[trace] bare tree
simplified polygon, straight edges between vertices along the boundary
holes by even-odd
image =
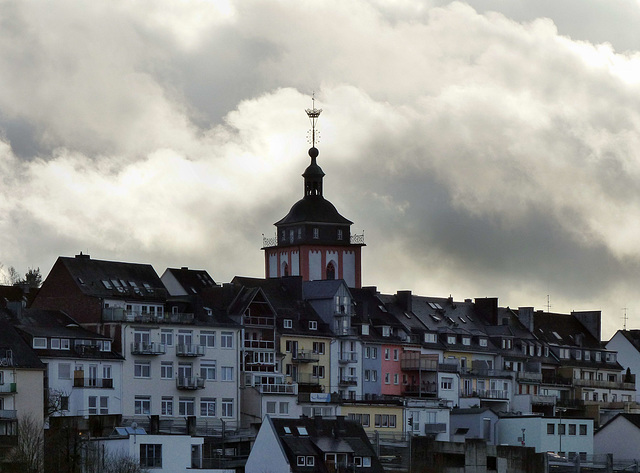
[[[52,415],[63,412],[68,410],[68,401],[70,393],[61,389],[57,389],[49,388],[46,399],[45,408],[45,415],[47,418]]]
[[[43,469],[44,439],[44,426],[32,416],[28,415],[20,418],[18,422],[18,444],[8,456],[8,460],[12,463],[20,465],[22,471],[29,473],[41,473]]]
[[[84,464],[83,473],[148,473],[149,471],[141,466],[139,460],[132,456],[128,456],[121,453],[108,452],[104,450],[104,446],[97,443],[92,445],[88,445]]]

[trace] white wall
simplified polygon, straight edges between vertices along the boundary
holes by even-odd
[[[245,473],[261,473],[270,472],[287,473],[292,470],[282,446],[279,441],[274,431],[274,426],[267,415],[259,431],[251,451],[245,467]]]
[[[640,445],[640,429],[634,425],[622,416],[618,416],[615,420],[608,424],[595,435],[594,440],[594,454],[613,454],[615,459],[640,459],[640,451],[638,451],[638,445]]]

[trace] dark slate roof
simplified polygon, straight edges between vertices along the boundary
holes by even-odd
[[[69,257],[59,257],[57,263],[63,264],[77,285],[84,294],[95,297],[135,300],[159,301],[163,302],[167,296],[167,291],[158,275],[151,265],[147,264],[108,261],[92,259],[87,255],[80,254],[73,258]]]
[[[302,299],[302,278],[297,276],[292,277],[261,279],[235,276],[231,284],[244,287],[260,288],[276,312],[277,316],[276,320],[277,330],[281,334],[320,336],[333,336],[329,326],[325,323],[310,304]],[[317,321],[317,330],[309,330],[309,321]],[[284,328],[284,319],[292,321],[292,328]]]
[[[632,345],[636,350],[640,352],[640,330],[636,329],[630,330],[618,330]]]
[[[552,345],[566,346],[579,348],[602,349],[600,342],[591,334],[577,318],[570,314],[561,314],[538,311],[534,313],[534,335],[540,339]],[[580,336],[581,340],[576,339],[576,335]]]
[[[336,294],[341,286],[346,286],[346,283],[340,279],[333,280],[324,280],[306,281],[303,283],[304,299],[307,300],[332,299]]]
[[[300,223],[323,223],[351,225],[353,222],[340,215],[333,204],[321,196],[306,196],[294,204],[287,215],[273,225],[279,226]]]
[[[179,268],[181,269],[173,268],[167,268],[166,272],[170,272],[177,281],[188,294],[197,294],[208,288],[217,285],[206,270],[195,270],[185,267]]]
[[[601,431],[611,424],[620,417],[625,419],[631,423],[637,428],[640,429],[640,414],[634,413],[618,413],[601,427],[598,431],[599,432]]]
[[[299,418],[269,418],[288,458],[292,471],[305,471],[328,472],[324,460],[324,453],[341,452],[351,455],[371,457],[371,468],[356,468],[355,472],[380,473],[384,471],[366,434],[361,424],[341,418],[325,419],[320,417],[310,418],[304,416]],[[315,468],[297,466],[297,455],[316,455]],[[306,433],[298,431],[298,427],[305,429]],[[291,433],[285,433],[285,427],[289,428]]]
[[[12,358],[14,368],[31,369],[37,369],[44,370],[45,366],[40,360],[33,350],[19,334],[12,324],[3,317],[0,320],[0,357],[5,358]],[[0,311],[6,316],[5,311]],[[13,315],[8,314],[9,318]]]

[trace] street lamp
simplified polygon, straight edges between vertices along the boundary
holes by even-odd
[[[559,456],[562,451],[562,437],[563,433],[562,414],[564,412],[568,409],[560,407],[556,407],[556,413],[560,413],[560,422],[558,427],[559,441],[559,448],[558,452]]]

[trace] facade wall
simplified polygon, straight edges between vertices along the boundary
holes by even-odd
[[[248,459],[245,466],[245,473],[251,473],[278,472],[287,473],[292,471],[283,448],[274,431],[273,424],[267,420],[262,425],[259,431]]]
[[[401,395],[403,390],[403,374],[401,368],[401,361],[403,349],[401,345],[391,344],[383,344],[381,347],[381,393],[385,395]]]
[[[640,353],[627,339],[619,330],[606,345],[606,349],[616,351],[618,352],[617,359],[624,369],[630,368],[631,373],[635,375],[635,401],[640,403]]]
[[[14,408],[17,412],[18,419],[27,416],[36,421],[38,425],[44,425],[44,403],[42,394],[44,391],[44,370],[38,370],[16,369],[14,373],[17,392],[13,398]]]
[[[594,439],[594,454],[613,454],[614,459],[636,459],[640,460],[640,453],[637,447],[640,443],[640,429],[623,417],[619,416],[595,434]]]
[[[508,445],[522,445],[518,438],[522,438],[522,429],[525,428],[525,446],[535,447],[536,452],[553,452],[558,454],[581,453],[591,456],[594,452],[594,435],[593,420],[584,418],[577,419],[571,418],[520,417],[518,418],[503,418],[498,421],[498,443]],[[559,425],[564,425],[564,434],[560,435]]]
[[[385,404],[349,404],[347,403],[342,405],[340,413],[348,419],[354,419],[362,423],[364,429],[369,433],[377,431],[381,434],[398,434],[403,433],[405,425],[404,406]]]
[[[284,335],[280,337],[280,351],[284,356],[281,362],[282,370],[287,376],[287,381],[303,383],[310,383],[321,386],[324,392],[330,392],[330,377],[331,373],[330,350],[332,340],[329,338],[315,338],[304,336]],[[309,351],[313,357],[318,359],[318,361],[308,362],[294,362],[291,350],[297,345],[297,350],[308,354]],[[297,376],[293,376],[295,370]]]
[[[362,348],[362,381],[363,391],[365,394],[378,395],[382,394],[381,385],[382,381],[381,346],[380,344],[363,343]]]
[[[126,350],[123,377],[126,381],[123,387],[123,413],[124,417],[158,415],[162,418],[175,417],[183,418],[188,415],[194,415],[204,420],[223,419],[230,422],[237,422],[239,418],[239,378],[241,374],[238,360],[239,356],[239,330],[234,328],[210,327],[198,327],[186,325],[156,325],[152,326],[122,324],[123,344]],[[151,343],[161,344],[162,336],[172,335],[172,343],[165,346],[166,354],[152,355],[131,354],[132,346],[137,332],[148,331]],[[204,343],[204,334],[215,336],[215,347],[205,347],[202,356],[184,357],[177,354],[178,337],[182,331],[191,331],[192,345],[199,346]],[[191,389],[178,389],[177,378],[193,377],[200,378],[204,370],[209,374],[215,365],[215,380],[207,379],[203,381],[203,388]],[[233,346],[229,348],[221,347],[221,332],[232,333]],[[223,400],[232,400],[232,415],[225,415],[222,406]],[[223,368],[231,368],[232,380],[223,380]],[[215,412],[210,408],[203,407],[207,403],[213,403]],[[150,402],[149,413],[146,412],[146,400]],[[181,414],[180,401],[183,401],[184,409]],[[139,406],[145,406],[144,409],[136,408],[136,398]],[[166,373],[171,365],[171,377]],[[172,404],[169,412],[168,405],[170,400]],[[193,400],[193,408],[188,407]],[[163,400],[165,408],[163,413]]]

